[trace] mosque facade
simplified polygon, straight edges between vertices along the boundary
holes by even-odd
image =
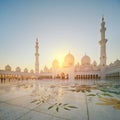
[[[106,51],[106,47],[107,39],[105,37],[105,33],[106,29],[105,24],[104,17],[102,17],[101,27],[100,29],[101,39],[99,40],[100,50],[100,62],[98,65],[96,61],[91,62],[91,58],[87,55],[85,54],[81,59],[81,64],[79,63],[75,64],[75,59],[73,55],[69,52],[64,58],[64,60],[62,68],[59,68],[59,61],[55,59],[52,64],[52,70],[48,69],[45,65],[45,69],[42,71],[41,72],[41,77],[43,77],[44,78],[47,74],[48,76],[51,75],[53,79],[54,78],[58,78],[62,77],[67,79],[67,78],[79,80],[78,79],[111,79],[117,78],[115,79],[120,79],[120,60],[117,60],[109,65],[106,64],[107,58]]]
[[[53,60],[52,65],[53,66],[49,69],[46,65],[43,70],[40,71],[39,68],[39,44],[38,39],[36,39],[35,52],[35,69],[33,70],[28,71],[27,67],[26,69],[25,67],[24,71],[21,71],[20,67],[16,67],[15,71],[12,71],[11,67],[10,65],[6,65],[4,70],[0,70],[0,78],[1,82],[5,81],[6,79],[8,80],[12,80],[16,79],[20,80],[27,79],[65,79],[73,79],[77,80],[82,79],[98,79],[96,80],[105,79],[120,79],[120,60],[117,60],[112,63],[108,65],[107,65],[106,61],[107,59],[106,50],[106,46],[107,40],[105,37],[105,33],[106,29],[105,24],[104,17],[102,17],[101,27],[100,31],[101,35],[101,39],[99,40],[100,50],[100,62],[98,65],[96,61],[91,62],[91,58],[87,55],[85,54],[81,59],[81,64],[79,63],[75,64],[75,59],[72,53],[69,52],[64,58],[63,64],[61,68],[59,65],[59,61],[57,59]]]

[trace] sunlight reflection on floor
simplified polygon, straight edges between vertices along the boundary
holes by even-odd
[[[31,81],[20,81],[13,84],[14,83],[6,84],[0,84],[0,120],[9,120],[7,119],[16,120],[39,120],[37,119],[46,120],[97,120],[114,120],[119,120],[120,118],[119,116],[120,112],[120,85],[113,84],[109,82],[85,81],[79,81],[57,80],[39,80],[33,81],[29,80]],[[105,100],[109,101],[110,102],[105,102]],[[111,100],[113,101],[115,102],[111,102]]]

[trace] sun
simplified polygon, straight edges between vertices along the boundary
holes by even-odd
[[[65,54],[63,53],[57,53],[55,59],[58,60],[59,64],[60,67],[64,66],[63,65]]]

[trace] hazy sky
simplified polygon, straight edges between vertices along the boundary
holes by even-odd
[[[107,62],[108,64],[116,60],[116,59],[120,59],[120,0],[0,0],[0,69],[4,69],[5,64],[9,64],[14,70],[17,66],[21,66],[22,70],[26,67],[30,69],[34,69],[35,55],[35,43],[37,36],[39,41],[40,60],[40,68],[42,68],[46,65],[50,68],[53,59],[63,60],[64,56],[70,51],[74,55],[76,63],[80,62],[81,58],[85,53],[91,57],[91,61],[96,60],[99,65],[99,46],[98,42],[100,39],[100,28],[101,18],[104,14],[106,25],[106,38],[108,39],[107,46]]]

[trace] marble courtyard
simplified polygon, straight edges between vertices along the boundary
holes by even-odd
[[[13,83],[0,84],[0,120],[74,120],[119,120],[120,118],[120,83],[118,80],[114,81],[101,81],[91,80],[93,81],[87,80],[76,81],[60,80],[55,80],[51,79],[53,80],[43,80],[17,81]]]

